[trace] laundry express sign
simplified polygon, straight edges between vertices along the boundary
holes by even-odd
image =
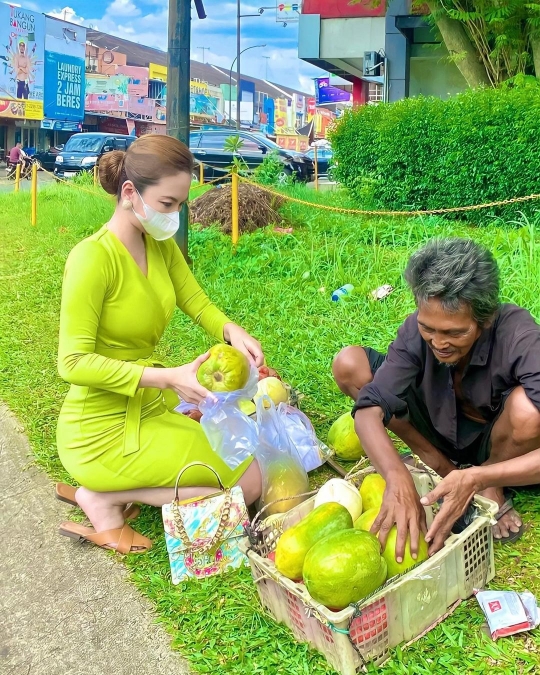
[[[44,115],[47,119],[68,122],[81,122],[84,118],[85,88],[85,53],[86,31],[83,27],[46,17],[45,70]]]
[[[84,117],[84,61],[75,57],[46,51],[45,86],[45,99],[44,110],[46,118],[76,121],[81,121]]]

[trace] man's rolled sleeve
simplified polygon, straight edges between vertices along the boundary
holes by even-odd
[[[389,348],[387,356],[384,362],[376,372],[372,382],[364,386],[360,391],[352,412],[353,418],[358,410],[370,407],[380,407],[384,415],[384,425],[387,426],[393,416],[404,417],[407,413],[407,405],[405,401],[406,392],[422,369],[423,353],[422,339],[418,331],[416,312],[405,320],[400,328],[396,338]]]

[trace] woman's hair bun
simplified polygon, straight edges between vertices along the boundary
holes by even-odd
[[[99,178],[101,185],[106,192],[112,195],[117,195],[119,191],[125,160],[126,152],[116,150],[108,153],[102,156],[99,162]]]

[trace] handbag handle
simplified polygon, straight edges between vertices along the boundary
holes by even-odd
[[[221,490],[225,491],[225,487],[224,487],[220,477],[214,468],[205,464],[201,462],[192,462],[181,469],[177,477],[175,485],[175,495],[174,499],[177,503],[178,499],[178,495],[179,483],[181,478],[185,471],[195,466],[199,466],[203,467],[207,469],[213,473],[217,479],[219,486]]]

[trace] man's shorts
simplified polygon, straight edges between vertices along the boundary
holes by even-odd
[[[494,425],[503,410],[506,399],[512,390],[504,393],[501,405],[494,419],[489,422],[482,424],[463,418],[462,422],[470,428],[476,428],[478,435],[473,443],[464,448],[456,448],[434,428],[427,409],[422,399],[415,388],[411,387],[407,392],[405,398],[408,409],[408,420],[415,429],[435,447],[450,459],[460,465],[472,464],[477,466],[482,464],[489,458],[491,450],[491,434]],[[364,347],[373,376],[385,360],[385,355],[369,347]]]

